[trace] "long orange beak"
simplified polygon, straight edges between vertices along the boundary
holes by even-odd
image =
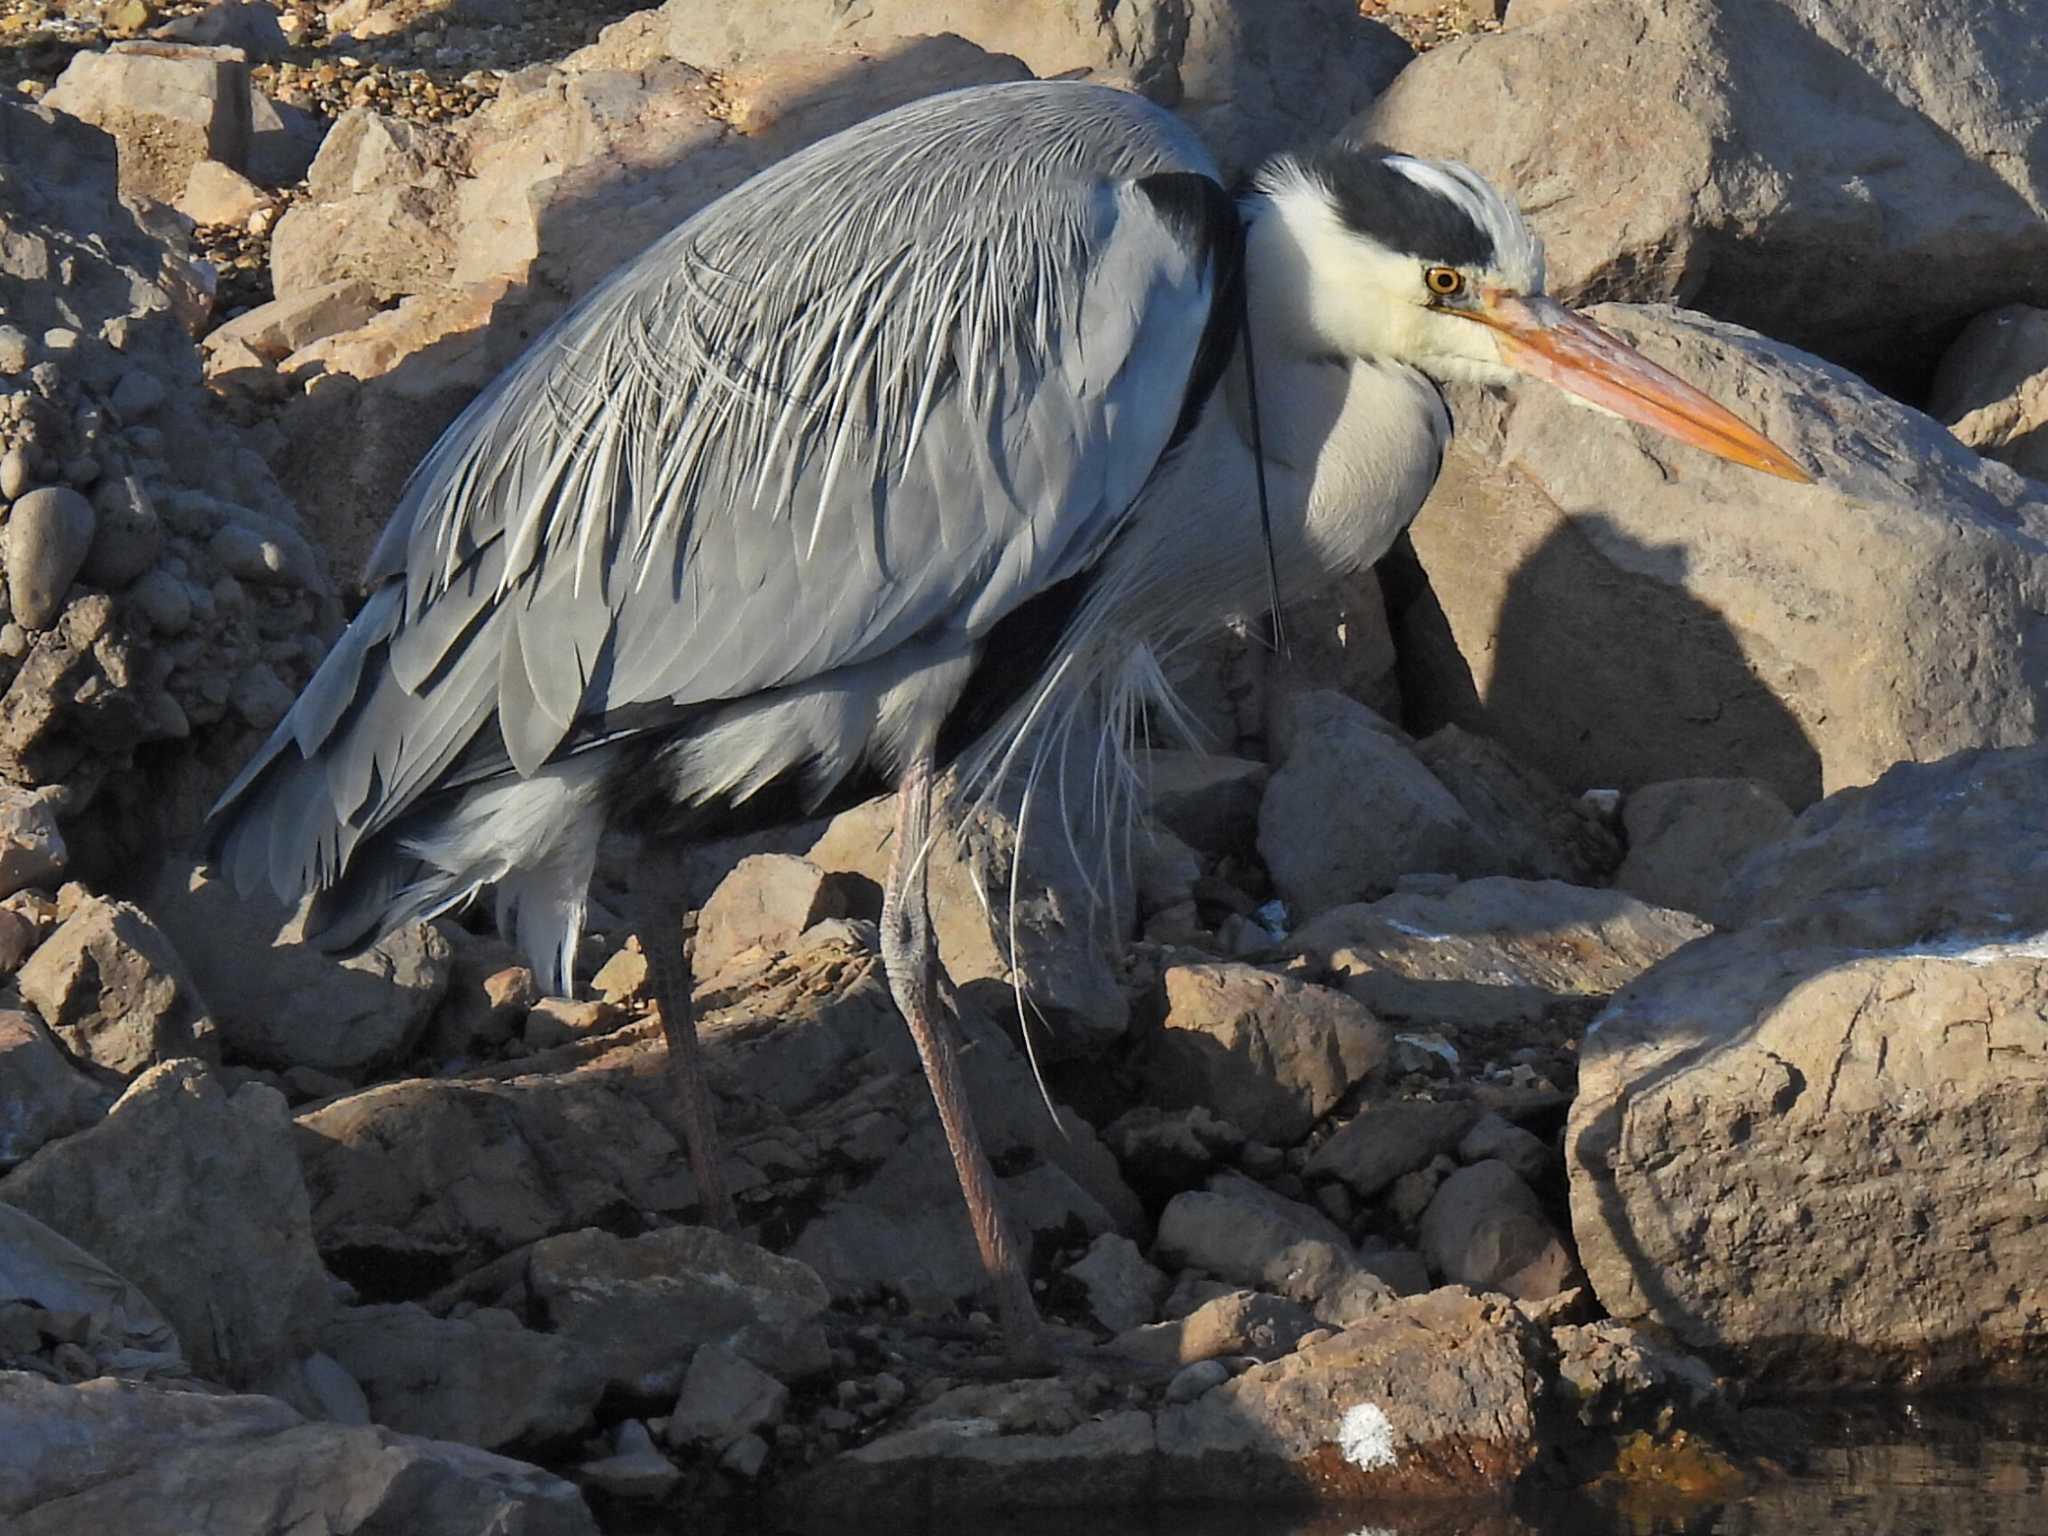
[[[1811,483],[1814,478],[1782,450],[1702,392],[1657,365],[1600,328],[1551,299],[1489,292],[1478,304],[1455,311],[1499,331],[1503,363],[1527,375],[1544,380],[1615,415],[1646,425],[1715,456],[1795,482]]]

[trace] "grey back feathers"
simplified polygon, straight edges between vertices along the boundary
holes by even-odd
[[[394,920],[439,909],[528,862],[586,858],[553,842],[487,848],[474,800],[515,775],[567,817],[602,793],[590,774],[564,772],[564,755],[609,739],[617,721],[682,720],[859,675],[856,704],[810,709],[800,749],[779,728],[727,726],[734,749],[848,762],[900,746],[910,656],[958,692],[961,657],[1006,614],[1097,560],[1168,446],[1211,311],[1213,256],[1134,185],[1160,172],[1215,176],[1209,155],[1177,119],[1135,97],[1100,87],[1031,82],[937,96],[872,120],[783,161],[680,226],[572,309],[460,417],[417,470],[368,570],[375,593],[293,710],[217,809],[213,841],[238,885],[292,897],[351,879],[353,891],[329,898],[330,937],[349,943]],[[754,770],[727,763],[703,771],[745,786]]]

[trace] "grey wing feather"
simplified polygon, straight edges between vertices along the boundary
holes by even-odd
[[[1210,309],[1212,270],[1132,184],[1161,170],[1216,174],[1200,143],[1171,116],[1132,96],[1096,87],[1032,82],[940,96],[870,121],[784,161],[689,220],[581,302],[463,414],[422,464],[370,564],[379,593],[294,711],[226,804],[291,740],[308,761],[322,755],[339,830],[286,880],[286,846],[269,849],[272,881],[286,894],[330,880],[352,844],[397,816],[495,715],[511,766],[532,774],[581,722],[636,705],[731,700],[869,660],[935,629],[980,636],[1013,607],[1097,559],[1169,443]]]

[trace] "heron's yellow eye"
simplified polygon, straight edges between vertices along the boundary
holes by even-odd
[[[1426,269],[1424,275],[1425,284],[1432,294],[1442,298],[1458,295],[1465,287],[1465,279],[1462,273],[1453,268],[1444,266],[1433,266]]]

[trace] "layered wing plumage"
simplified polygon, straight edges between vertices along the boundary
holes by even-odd
[[[258,758],[222,800],[215,840],[238,883],[291,897],[337,880],[356,846],[460,770],[530,774],[604,732],[811,681],[948,632],[970,638],[1100,557],[1172,438],[1213,312],[1216,256],[1144,179],[1215,175],[1205,150],[1175,119],[1135,97],[1091,86],[1032,82],[953,93],[876,118],[783,161],[686,222],[574,307],[460,417],[420,466],[371,562],[372,598]]]

